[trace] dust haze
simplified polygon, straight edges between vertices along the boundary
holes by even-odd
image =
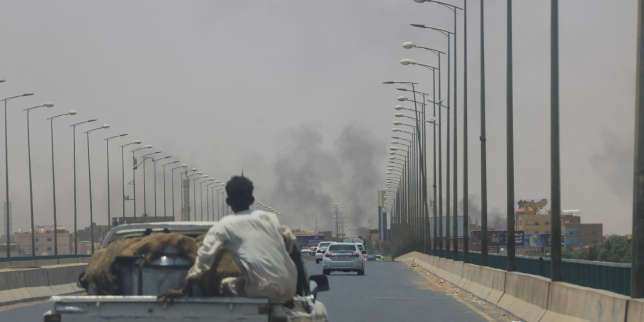
[[[343,128],[338,136],[326,142],[319,129],[312,127],[298,127],[287,131],[285,147],[275,160],[272,167],[275,178],[271,196],[272,203],[281,213],[285,222],[295,227],[317,228],[321,230],[328,230],[335,227],[334,210],[337,205],[344,221],[345,231],[352,230],[374,224],[369,220],[373,215],[377,206],[375,188],[381,180],[381,173],[377,165],[384,149],[374,138],[370,131],[358,124],[350,124]]]

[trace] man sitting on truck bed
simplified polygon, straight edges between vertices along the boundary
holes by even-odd
[[[198,250],[196,259],[187,276],[187,288],[211,269],[222,252],[226,251],[232,255],[242,272],[241,277],[234,277],[224,278],[221,284],[222,292],[226,294],[251,297],[269,298],[275,301],[285,302],[291,300],[296,293],[297,277],[298,273],[296,267],[289,254],[295,241],[283,236],[292,236],[289,229],[280,225],[276,214],[264,211],[248,209],[254,201],[253,192],[253,183],[247,178],[243,176],[234,176],[226,183],[227,203],[235,214],[226,216],[211,227]]]

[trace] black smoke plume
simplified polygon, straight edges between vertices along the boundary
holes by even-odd
[[[361,227],[367,225],[370,216],[376,216],[377,209],[376,193],[381,176],[377,165],[382,155],[382,149],[368,130],[352,123],[344,128],[330,146],[325,144],[323,137],[317,129],[310,127],[301,127],[290,130],[287,136],[286,148],[278,155],[272,167],[275,177],[275,183],[271,198],[276,208],[282,210],[283,220],[291,226],[314,228],[316,224],[320,230],[335,230],[334,207],[338,204],[345,227],[345,233],[349,233],[348,229]]]

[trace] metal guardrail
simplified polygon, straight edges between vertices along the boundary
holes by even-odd
[[[33,261],[38,260],[54,260],[75,259],[88,258],[92,255],[61,255],[57,256],[30,256],[8,257],[0,257],[0,263],[9,262]]]
[[[563,259],[561,269],[562,277],[562,281],[573,284],[592,288],[601,289],[625,295],[630,296],[631,287],[630,283],[631,267],[630,263],[619,263],[569,259]],[[516,271],[518,272],[550,278],[550,258],[546,257],[538,257],[516,256]],[[488,260],[485,266],[505,270],[507,267],[507,257],[502,255],[488,254]],[[479,265],[483,265],[481,254],[477,252],[469,252],[468,263]],[[432,255],[463,261],[465,255],[460,251],[455,259],[452,253],[446,255],[446,252],[435,252]]]

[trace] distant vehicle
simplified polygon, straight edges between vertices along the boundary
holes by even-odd
[[[357,243],[332,243],[324,254],[322,262],[323,268],[323,274],[328,275],[334,271],[341,271],[348,272],[355,271],[359,275],[365,275],[365,261]]]
[[[313,248],[305,248],[301,249],[301,255],[311,256],[315,256],[315,249]]]
[[[359,249],[364,260],[366,261],[368,257],[368,253],[366,249],[362,243],[355,243],[356,245]]]
[[[319,243],[316,249],[315,257],[316,259],[316,263],[320,263],[322,260],[324,254],[327,249],[332,242],[324,241]]]
[[[180,298],[169,304],[158,303],[157,296],[165,293],[168,289],[182,287],[185,276],[192,263],[177,254],[175,250],[168,247],[163,252],[160,257],[149,264],[141,265],[137,258],[119,257],[110,268],[117,273],[118,295],[96,295],[91,286],[88,290],[88,295],[64,296],[55,296],[50,299],[51,309],[44,314],[44,322],[91,322],[108,321],[113,322],[136,321],[143,322],[174,321],[256,321],[279,322],[327,322],[327,317],[325,305],[317,299],[317,293],[329,289],[327,277],[321,274],[309,277],[309,286],[293,298],[292,305],[282,305],[263,298],[230,297],[226,296],[200,296],[201,290],[196,286],[192,291],[191,296]],[[149,233],[162,232],[177,233],[194,238],[203,234],[212,226],[213,222],[166,222],[164,223],[147,223],[125,224],[112,228],[104,239],[102,245],[106,246],[114,241],[126,238],[139,237]],[[301,276],[297,279],[303,278],[306,282],[307,276]],[[302,265],[297,259],[295,264]]]

